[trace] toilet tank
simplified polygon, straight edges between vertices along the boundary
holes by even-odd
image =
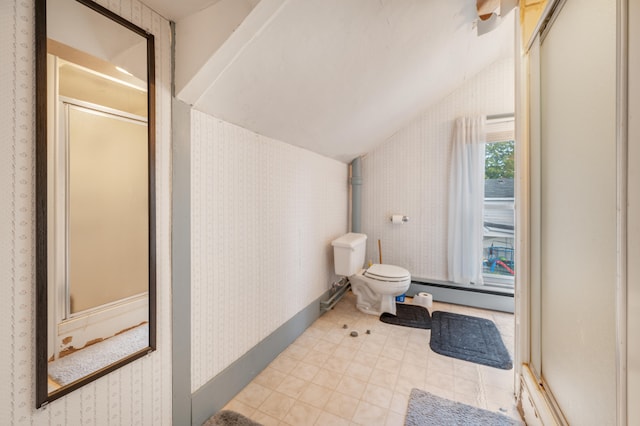
[[[366,241],[367,237],[365,234],[353,233],[348,233],[332,241],[332,245],[334,250],[334,258],[335,274],[349,277],[359,272],[363,267],[365,259]]]

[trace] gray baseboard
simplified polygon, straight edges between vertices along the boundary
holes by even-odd
[[[514,297],[510,294],[500,294],[496,292],[473,290],[462,288],[452,288],[453,286],[435,284],[412,282],[410,288],[407,292],[407,296],[412,296],[420,292],[426,292],[432,294],[435,301],[468,306],[505,312],[514,313]]]
[[[221,409],[238,393],[248,384],[315,321],[320,315],[320,302],[329,298],[329,290],[325,294],[309,305],[276,330],[194,393],[191,398],[192,420],[192,425],[200,425],[210,417]]]

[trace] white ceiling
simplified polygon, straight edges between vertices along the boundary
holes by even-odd
[[[175,22],[187,16],[212,6],[220,0],[149,0],[143,2],[161,15],[170,20]]]
[[[209,64],[217,63],[216,67],[204,65],[196,79],[198,83],[186,100],[199,110],[267,136],[346,162],[380,144],[415,117],[496,60],[514,54],[514,12],[495,30],[479,37],[475,27],[477,17],[476,0],[262,0],[210,59]],[[173,3],[167,0],[148,0],[149,5],[158,10],[167,5],[184,7],[166,14],[177,19],[177,38],[180,38],[180,18],[222,0],[192,0]],[[265,15],[258,23],[251,17]]]

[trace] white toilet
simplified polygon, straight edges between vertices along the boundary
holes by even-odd
[[[365,258],[366,241],[367,237],[365,234],[349,233],[333,241],[335,270],[337,275],[348,276],[352,290],[357,297],[356,305],[359,310],[368,314],[377,315],[386,312],[396,315],[395,297],[405,293],[409,288],[411,281],[410,273],[401,267],[384,264],[375,264],[366,269],[363,269]]]

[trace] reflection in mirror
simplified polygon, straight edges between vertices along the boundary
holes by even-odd
[[[37,405],[41,406],[151,351],[155,346],[155,283],[153,165],[154,157],[153,36],[88,0],[38,0],[36,24],[40,29],[46,21],[46,33],[37,34],[37,93],[38,99],[37,162],[37,222],[38,232],[37,285],[38,302],[37,335]]]

